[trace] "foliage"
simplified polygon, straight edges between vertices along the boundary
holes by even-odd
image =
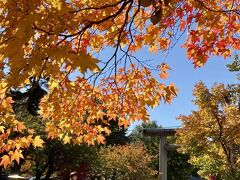
[[[43,88],[43,84],[40,84],[33,89],[26,87],[24,91],[11,91],[11,94],[10,94],[14,101],[13,107],[15,115],[24,122],[27,127],[33,131],[37,132],[45,142],[41,149],[28,148],[22,152],[26,159],[20,159],[20,163],[14,163],[12,167],[9,168],[10,173],[34,175],[37,180],[44,175],[46,180],[50,178],[53,174],[60,171],[64,171],[66,169],[82,169],[82,173],[87,172],[91,163],[96,156],[96,150],[85,145],[80,146],[78,145],[65,145],[58,140],[54,140],[48,139],[47,135],[45,132],[45,124],[41,120],[37,114],[40,99],[47,93]],[[82,165],[86,166],[84,170]],[[81,172],[78,173],[81,174]]]
[[[156,173],[156,172],[149,167],[149,165],[153,157],[153,156],[149,155],[146,150],[144,145],[142,144],[129,144],[127,145],[123,145],[103,147],[99,152],[99,163],[96,164],[96,166],[93,171],[98,175],[105,178],[109,178],[118,180],[124,179],[128,179],[132,180],[136,179],[143,180],[148,179],[152,179]]]
[[[176,95],[176,89],[173,84],[167,85],[160,83],[161,78],[166,78],[169,67],[165,64],[151,68],[159,70],[160,78],[155,78],[144,61],[135,57],[135,52],[146,46],[153,52],[165,51],[171,48],[184,32],[188,31],[187,40],[184,46],[187,50],[188,58],[192,60],[195,66],[202,66],[212,54],[227,57],[231,55],[232,50],[239,50],[239,1],[228,1],[212,0],[207,2],[199,0],[150,0],[112,0],[108,1],[100,0],[51,0],[2,0],[0,4],[0,130],[0,151],[1,157],[0,166],[8,167],[13,161],[18,162],[23,156],[22,151],[32,146],[37,147],[42,147],[43,142],[37,132],[33,132],[19,119],[12,112],[12,99],[7,95],[11,89],[17,89],[22,88],[31,83],[31,78],[34,78],[33,89],[43,79],[48,81],[48,95],[42,99],[40,110],[41,118],[46,124],[46,131],[50,139],[57,138],[66,143],[71,143],[75,144],[86,143],[90,145],[98,143],[104,143],[104,135],[110,133],[109,129],[96,124],[97,121],[104,121],[103,116],[107,116],[109,120],[119,118],[119,125],[127,126],[136,119],[145,121],[149,119],[146,107],[155,107],[162,100],[169,103]],[[95,59],[107,47],[113,50],[112,56],[103,60]],[[16,138],[12,138],[15,133],[22,134]],[[78,73],[77,78],[70,79],[73,75]],[[96,103],[97,98],[102,103]]]
[[[159,165],[159,149],[160,139],[161,138],[157,137],[144,136],[142,132],[144,128],[161,128],[163,127],[157,125],[155,121],[150,121],[137,126],[136,126],[133,131],[130,135],[130,138],[131,142],[143,143],[146,147],[148,153],[154,157],[151,162],[151,167],[156,171],[158,171]],[[178,180],[187,179],[192,175],[196,175],[196,170],[189,162],[188,164],[189,156],[190,155],[186,154],[179,153],[176,151],[171,151],[169,152],[168,153],[168,175],[167,175],[169,180]],[[175,143],[175,138],[171,137],[168,137],[168,143]]]
[[[124,145],[128,143],[129,141],[129,137],[127,135],[127,128],[122,127],[124,126],[119,127],[118,124],[118,120],[114,121],[109,121],[108,129],[109,128],[111,132],[112,133],[107,136],[106,137],[105,144],[106,146],[111,145]]]
[[[154,155],[158,155],[159,149],[159,145],[160,139],[161,138],[157,137],[144,136],[143,133],[142,134],[144,128],[161,128],[161,126],[158,126],[156,122],[154,121],[150,121],[146,123],[142,123],[141,125],[137,125],[133,130],[131,134],[129,135],[131,142],[132,142],[144,143],[149,154]],[[157,161],[156,163],[158,164]]]
[[[71,170],[76,170],[81,178],[85,177],[89,174],[90,166],[96,161],[97,155],[96,157],[97,148],[93,147],[89,147],[85,145],[76,145],[64,144],[60,141],[55,139],[49,139],[45,131],[45,123],[40,120],[37,111],[39,107],[39,103],[41,98],[46,95],[46,91],[43,88],[44,84],[40,84],[33,90],[31,90],[31,87],[26,87],[24,91],[14,91],[12,90],[10,94],[14,101],[13,107],[15,115],[24,122],[26,126],[41,135],[41,137],[45,142],[41,149],[36,149],[30,148],[22,152],[26,159],[21,159],[19,163],[15,163],[7,170],[11,173],[34,175],[36,179],[40,179],[44,175],[46,180],[50,178],[53,174],[60,177],[62,179],[67,179]],[[109,121],[109,127],[112,133],[106,137],[106,144],[124,144],[128,142],[128,139],[126,135],[126,129],[122,127],[118,127],[117,121]]]
[[[20,90],[14,91],[16,90],[11,90],[9,95],[14,101],[13,105],[12,106],[14,115],[25,124],[25,125],[32,133],[37,132],[38,136],[39,134],[39,140],[41,135],[41,137],[45,134],[44,131],[44,125],[41,121],[37,115],[38,106],[40,99],[47,93],[44,89],[43,90],[39,84],[34,90],[30,89],[29,90],[27,86],[24,91]],[[23,173],[27,173],[29,169],[25,170],[26,169],[22,170],[22,166],[25,164],[27,159],[23,159],[23,158],[24,157],[20,158],[18,162],[15,161],[10,168],[7,169],[8,172],[15,174]],[[36,152],[38,148],[36,149],[32,146],[30,146],[30,147],[21,151],[21,154],[25,157],[29,156],[32,152]],[[17,133],[12,134],[9,138],[10,139],[27,135],[23,133],[21,134]]]
[[[237,102],[240,110],[240,84],[238,83],[234,84],[229,84],[228,86],[229,94],[230,92],[229,98],[237,104]],[[240,60],[238,55],[236,54],[233,62],[232,63],[227,65],[228,68],[230,72],[236,72],[237,81],[238,80],[240,80]]]
[[[169,151],[167,155],[168,155],[168,160],[167,164],[168,172],[167,176],[168,180],[178,180],[189,179],[192,175],[193,177],[197,177],[199,176],[197,173],[198,169],[194,166],[188,162],[190,158],[189,154],[185,154],[175,151]]]
[[[8,117],[10,119],[14,118],[15,120],[14,121],[10,121],[6,124],[9,126],[0,126],[1,132],[0,137],[1,135],[1,143],[0,154],[2,157],[0,165],[4,167],[5,169],[9,164],[9,162],[14,161],[19,164],[22,158],[25,151],[26,153],[25,149],[30,149],[40,147],[42,147],[43,142],[40,137],[39,134],[34,136],[34,132],[33,127],[37,126],[36,125],[36,123],[39,127],[38,121],[38,118],[35,117],[27,112],[27,105],[28,101],[19,101],[18,103],[14,103],[13,108],[12,105],[13,101],[11,97],[8,96],[6,96],[6,100],[5,104],[1,104],[4,106],[9,106],[9,114],[5,114],[4,117]],[[25,120],[30,122],[32,123],[28,123],[29,127],[27,129],[24,123],[25,122],[23,122],[16,120],[15,117],[22,120],[23,116]],[[11,125],[13,129],[7,129],[7,127],[11,127]],[[18,111],[20,113],[15,113],[14,111]],[[1,111],[1,113],[6,113],[3,111]],[[2,122],[4,122],[4,119],[2,119]],[[11,92],[14,97],[13,93],[15,92]],[[23,104],[21,105],[19,107],[19,104]],[[37,129],[41,129],[41,126],[40,128]]]
[[[69,177],[70,171],[77,171],[81,177],[87,176],[90,171],[90,167],[96,160],[97,156],[96,152],[96,148],[85,146],[87,145],[78,145],[64,144],[61,142],[54,140],[46,141],[44,148],[33,151],[26,157],[26,161],[21,168],[24,170],[24,166],[31,166],[25,171],[29,174],[34,175],[38,178],[45,175],[45,180],[47,180],[54,175],[61,179],[68,179]]]
[[[219,179],[239,179],[240,165],[240,154],[239,150],[240,144],[240,128],[239,124],[240,114],[240,110],[238,104],[234,99],[230,90],[222,84],[214,85],[210,90],[201,82],[195,86],[193,93],[195,97],[194,102],[198,109],[194,111],[189,115],[182,115],[178,117],[182,122],[183,127],[179,130],[178,134],[179,136],[178,141],[181,145],[181,151],[185,153],[189,153],[191,158],[189,161],[200,169],[199,173],[204,177],[212,175]]]
[[[237,76],[237,80],[238,78],[240,81],[240,73],[239,75],[240,69],[240,61],[239,56],[237,53],[234,57],[234,61],[230,64],[227,65],[228,68],[230,72],[238,72]]]

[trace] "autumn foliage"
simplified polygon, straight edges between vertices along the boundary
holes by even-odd
[[[59,138],[66,143],[84,143],[92,144],[104,142],[104,135],[110,133],[106,126],[99,125],[98,121],[102,121],[108,124],[104,119],[114,119],[119,118],[119,125],[127,126],[136,119],[146,121],[148,118],[147,107],[153,107],[159,104],[161,100],[169,103],[176,95],[176,89],[173,84],[167,85],[160,83],[160,79],[153,76],[149,67],[144,60],[137,57],[136,52],[142,48],[147,46],[151,52],[168,51],[187,30],[187,39],[184,46],[187,50],[188,58],[193,61],[195,66],[201,66],[213,55],[227,57],[231,55],[233,50],[240,50],[239,33],[239,1],[228,1],[212,0],[207,2],[199,0],[139,0],[112,0],[108,1],[98,0],[74,0],[70,1],[58,0],[51,1],[47,0],[5,0],[0,2],[0,120],[0,143],[1,165],[8,166],[13,161],[23,157],[21,152],[30,146],[41,147],[43,142],[38,135],[29,129],[25,124],[15,117],[11,107],[12,101],[8,94],[9,90],[23,88],[31,83],[31,90],[43,80],[48,81],[48,95],[41,101],[40,114],[50,138]],[[170,68],[165,64],[150,69],[158,70],[161,78],[166,78],[166,70]],[[98,55],[106,48],[112,49],[111,57],[104,59],[97,59]]]
[[[219,179],[239,179],[240,165],[240,154],[239,150],[240,144],[240,132],[239,121],[240,117],[239,96],[239,85],[237,91],[232,92],[232,90],[226,87],[223,84],[215,85],[209,90],[203,83],[198,83],[194,89],[195,103],[198,108],[189,115],[183,115],[179,116],[179,120],[181,120],[183,124],[182,128],[178,130],[178,141],[181,145],[181,151],[190,154],[190,162],[200,169],[199,174],[203,177],[208,177],[212,175]]]
[[[145,148],[146,147],[142,144],[130,144],[126,145],[122,145],[105,147],[100,150],[98,154],[99,158],[98,162],[94,168],[93,166],[93,172],[100,177],[115,179],[126,179],[130,180],[135,179],[154,179],[155,176],[157,172],[150,167],[150,164],[154,156],[150,155]]]

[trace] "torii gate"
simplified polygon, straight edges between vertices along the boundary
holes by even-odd
[[[166,140],[167,138],[167,136],[174,136],[175,132],[176,134],[176,129],[169,129],[151,128],[146,128],[144,129],[143,130],[143,135],[148,136],[159,136],[160,138],[159,156],[159,180],[167,180],[167,151],[172,151],[176,150],[179,146],[180,145],[172,144],[167,144]]]

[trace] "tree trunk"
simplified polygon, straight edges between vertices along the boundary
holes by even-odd
[[[44,179],[47,180],[49,180],[54,171],[53,163],[51,163],[48,167],[48,169],[46,175]]]
[[[45,178],[43,179],[48,180],[49,180],[54,171],[54,158],[56,155],[56,150],[54,149],[53,148],[50,152],[50,153],[48,157],[48,164],[47,162],[48,166],[48,167]]]
[[[20,174],[22,165],[26,162],[25,161],[24,159],[20,159],[19,165],[17,162],[15,162],[13,167],[11,169],[11,173],[16,174]]]
[[[40,180],[41,176],[42,176],[42,172],[39,167],[39,163],[36,161],[35,160],[36,164],[36,170],[35,175],[36,179],[34,180]]]
[[[2,179],[2,167],[0,167],[0,180]]]

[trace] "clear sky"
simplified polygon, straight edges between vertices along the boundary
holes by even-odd
[[[192,102],[193,97],[192,92],[195,84],[200,81],[204,82],[209,88],[215,83],[225,83],[225,84],[238,82],[234,73],[228,71],[226,64],[229,64],[233,59],[228,59],[226,60],[220,57],[213,57],[206,63],[204,67],[200,68],[194,69],[192,62],[188,60],[186,54],[186,50],[180,47],[180,44],[177,44],[171,51],[167,57],[163,58],[161,54],[149,54],[147,50],[144,50],[137,55],[145,58],[152,59],[156,61],[163,61],[167,63],[173,69],[169,73],[169,77],[167,78],[166,83],[174,83],[179,90],[178,96],[173,100],[172,104],[162,104],[153,110],[149,109],[151,120],[155,120],[158,124],[164,127],[171,127],[178,126],[182,123],[176,120],[176,117],[181,114],[186,115],[196,108]]]

